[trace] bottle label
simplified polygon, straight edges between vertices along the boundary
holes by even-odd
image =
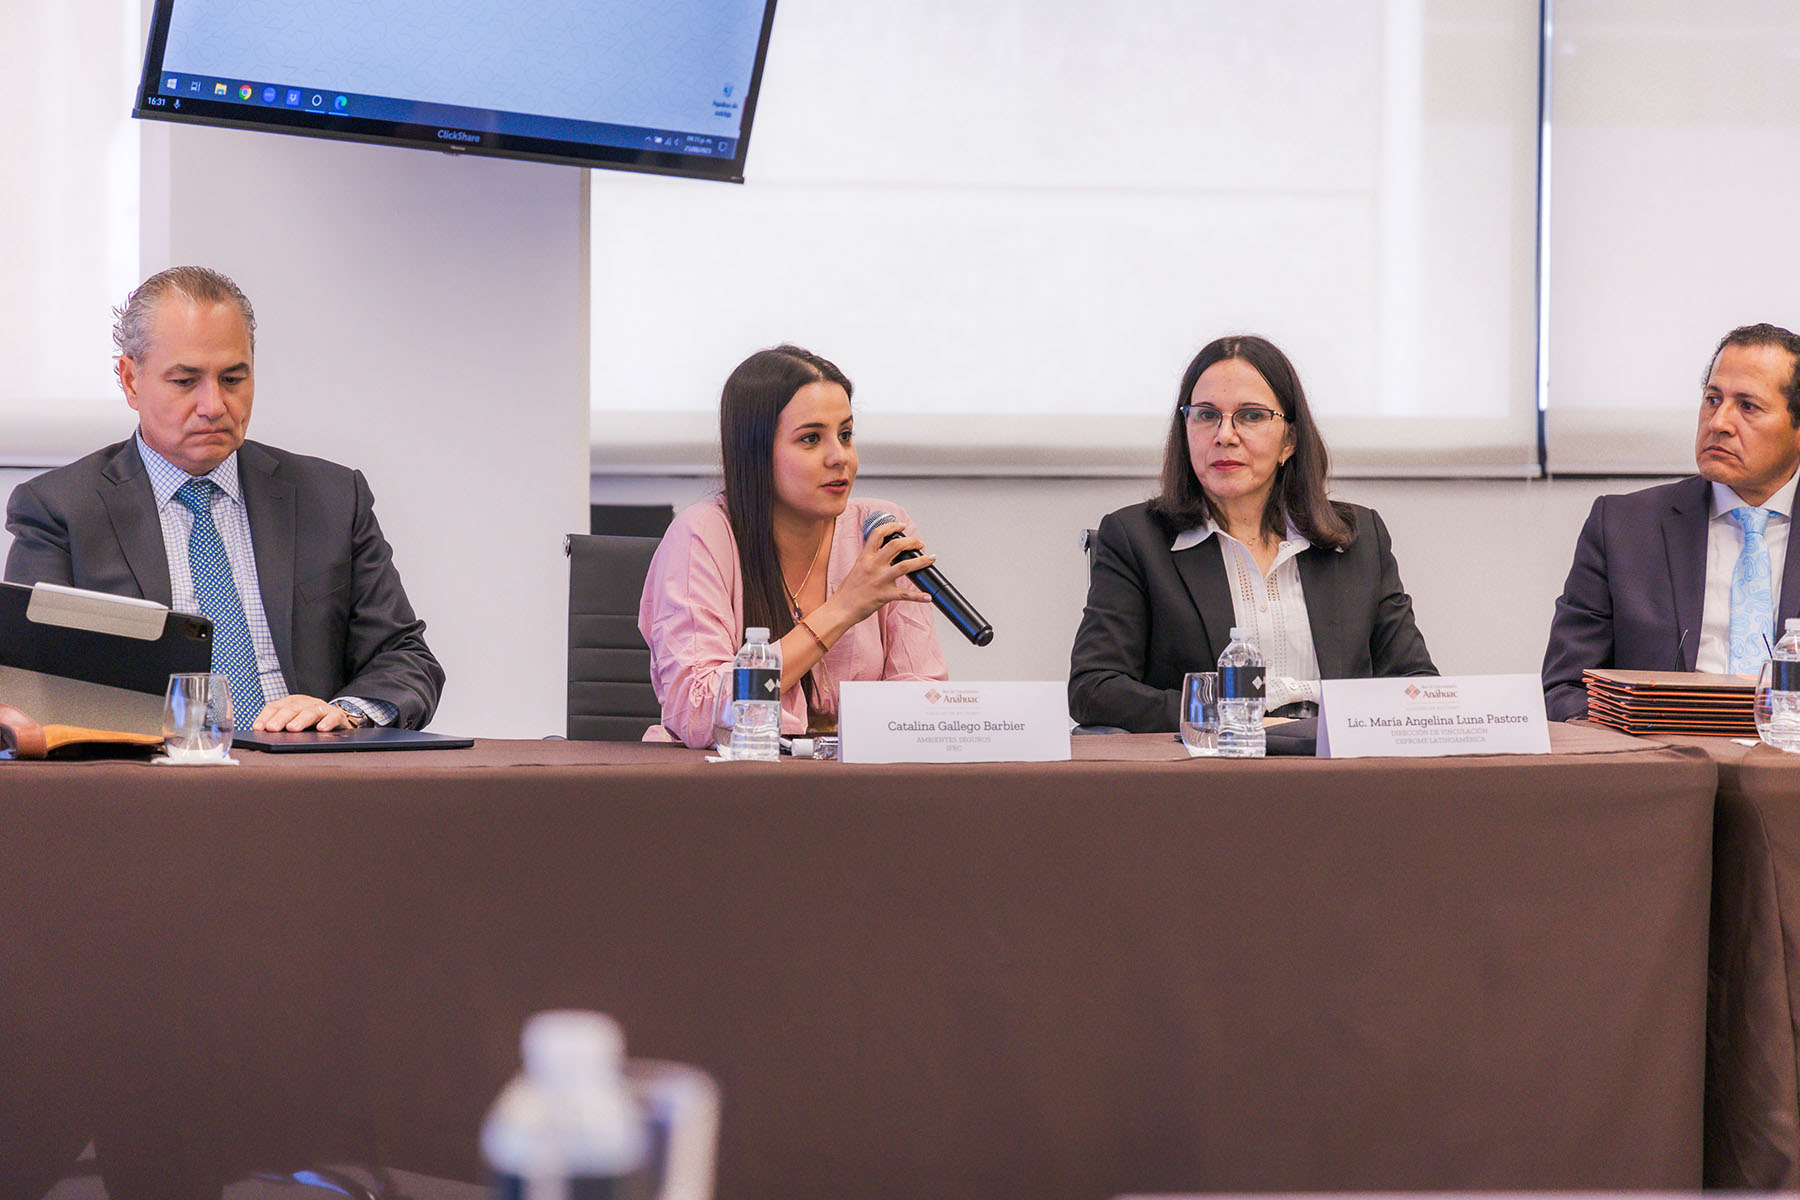
[[[1265,698],[1265,668],[1261,666],[1221,666],[1219,670],[1220,699],[1230,700],[1251,699],[1261,700]]]
[[[1777,660],[1771,662],[1771,689],[1777,691],[1800,691],[1800,661]]]
[[[735,701],[768,701],[779,703],[781,698],[780,681],[780,672],[774,669],[738,667],[735,671],[735,676],[733,697]]]

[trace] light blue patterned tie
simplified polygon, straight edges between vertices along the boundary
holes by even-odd
[[[1743,544],[1731,578],[1729,636],[1730,640],[1729,671],[1738,674],[1755,674],[1770,655],[1768,640],[1774,621],[1770,563],[1764,533],[1771,510],[1760,508],[1738,507],[1728,514],[1743,530]]]
[[[214,623],[213,669],[228,676],[236,721],[247,726],[264,704],[253,644],[229,560],[211,513],[211,499],[216,486],[210,479],[190,479],[177,490],[175,498],[193,513],[188,549],[192,580],[202,613]]]

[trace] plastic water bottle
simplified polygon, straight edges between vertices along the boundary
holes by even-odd
[[[615,1023],[600,1013],[551,1010],[529,1018],[522,1034],[524,1071],[505,1086],[488,1113],[481,1132],[482,1151],[494,1176],[494,1193],[498,1200],[644,1200],[652,1194],[644,1120],[623,1079],[623,1036]]]
[[[1246,630],[1233,626],[1228,645],[1218,661],[1219,679],[1219,711],[1218,754],[1223,757],[1263,757],[1266,752],[1266,740],[1262,721],[1265,704],[1265,682],[1264,659]]]
[[[779,645],[769,641],[769,629],[761,627],[746,628],[746,640],[734,661],[734,727],[731,736],[731,760],[779,761],[779,724],[781,708],[781,658]]]
[[[1800,619],[1788,619],[1784,633],[1773,649],[1768,699],[1769,713],[1767,726],[1759,731],[1764,742],[1783,751],[1800,753]]]

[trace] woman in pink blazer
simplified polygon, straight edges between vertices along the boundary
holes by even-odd
[[[711,744],[716,705],[747,627],[766,626],[782,651],[782,734],[823,733],[836,729],[837,684],[847,680],[947,678],[928,599],[906,576],[935,561],[929,553],[897,564],[896,555],[923,546],[902,510],[889,502],[850,497],[858,467],[848,380],[833,363],[792,345],[755,353],[735,369],[724,386],[721,404],[722,494],[681,512],[666,533],[648,571],[638,625],[651,651],[653,684],[662,709],[662,727],[692,748]],[[877,508],[895,514],[906,536],[882,545],[891,527],[862,536],[862,521]]]

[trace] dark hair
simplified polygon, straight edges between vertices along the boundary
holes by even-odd
[[[1287,356],[1269,340],[1252,334],[1218,338],[1203,348],[1188,366],[1181,381],[1165,447],[1160,492],[1151,502],[1149,509],[1177,529],[1194,528],[1211,516],[1223,526],[1223,514],[1204,492],[1191,457],[1182,407],[1190,404],[1192,393],[1201,375],[1212,366],[1226,360],[1241,360],[1257,371],[1275,395],[1295,444],[1291,457],[1277,468],[1273,490],[1263,515],[1263,532],[1284,537],[1289,521],[1314,545],[1335,550],[1351,544],[1357,534],[1352,509],[1329,500],[1326,489],[1329,466],[1328,452],[1316,428],[1299,378]]]
[[[1767,322],[1735,328],[1721,340],[1709,362],[1702,384],[1705,388],[1719,355],[1728,346],[1773,346],[1784,350],[1789,354],[1792,366],[1789,378],[1781,389],[1787,403],[1791,424],[1800,429],[1800,337],[1784,328]]]
[[[773,450],[780,414],[800,389],[814,382],[835,383],[849,396],[853,391],[851,382],[832,362],[796,346],[786,344],[752,354],[731,373],[723,387],[720,412],[720,437],[725,508],[737,544],[741,575],[745,627],[767,626],[773,642],[795,627],[773,534],[774,481]],[[801,680],[810,705],[813,701],[809,675]]]

